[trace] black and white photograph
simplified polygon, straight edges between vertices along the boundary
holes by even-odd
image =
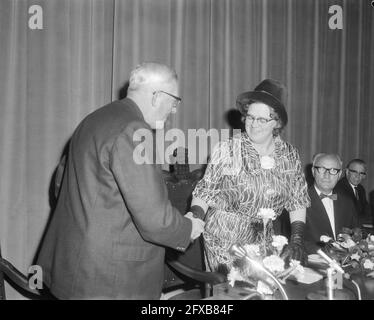
[[[368,0],[0,0],[0,300],[126,300],[135,317],[165,318],[219,316],[229,318],[249,309],[251,300],[374,300],[374,1]]]

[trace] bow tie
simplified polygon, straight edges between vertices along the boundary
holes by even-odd
[[[325,198],[330,198],[332,200],[337,200],[337,194],[326,195],[326,194],[321,193],[319,197],[320,197],[321,200]]]

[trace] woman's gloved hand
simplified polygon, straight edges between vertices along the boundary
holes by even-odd
[[[304,247],[304,240],[303,242],[305,223],[301,221],[295,221],[291,223],[291,235],[289,244],[285,246],[285,247],[281,255],[287,265],[289,265],[291,259],[300,261],[301,265],[305,265],[307,261],[307,256]]]

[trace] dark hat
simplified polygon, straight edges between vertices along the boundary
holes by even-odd
[[[236,105],[240,112],[246,116],[248,108],[248,103],[254,101],[263,103],[273,108],[274,110],[279,116],[284,126],[287,124],[288,118],[286,110],[284,104],[286,97],[286,89],[284,85],[277,80],[269,79],[265,79],[252,91],[242,93],[238,96],[236,101]]]

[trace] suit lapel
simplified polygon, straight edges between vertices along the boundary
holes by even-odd
[[[349,183],[348,179],[345,177],[344,178],[344,183],[346,191],[348,191],[348,192],[351,197],[356,208],[358,214],[360,214],[363,208],[363,201],[364,191],[362,186],[360,185],[358,185],[356,189],[358,196],[359,199],[357,199],[351,186]]]
[[[329,236],[334,235],[327,212],[323,204],[316,191],[314,186],[313,185],[310,189],[310,194],[311,200],[315,207],[314,214],[318,215],[320,217],[317,220],[321,221],[321,230],[326,229],[324,230],[328,229],[329,231]],[[335,221],[335,226],[336,224],[336,219]],[[335,207],[334,210],[335,212]]]
[[[333,201],[334,214],[335,226],[336,235],[339,234],[344,226],[343,227],[342,215],[338,213],[343,211],[342,210],[341,204],[342,202],[341,195],[337,194],[337,198],[338,197],[336,201]],[[335,190],[332,192],[336,193]],[[352,192],[353,194],[353,189]]]
[[[351,186],[346,177],[344,177],[343,180],[346,191],[347,191],[356,205],[358,204],[358,202],[353,190]],[[357,190],[356,188],[357,192],[359,192],[358,189]]]
[[[365,192],[362,186],[359,184],[356,189],[357,191],[357,192],[359,199],[357,201],[359,212],[359,213],[363,210],[364,204],[365,195],[364,194]]]

